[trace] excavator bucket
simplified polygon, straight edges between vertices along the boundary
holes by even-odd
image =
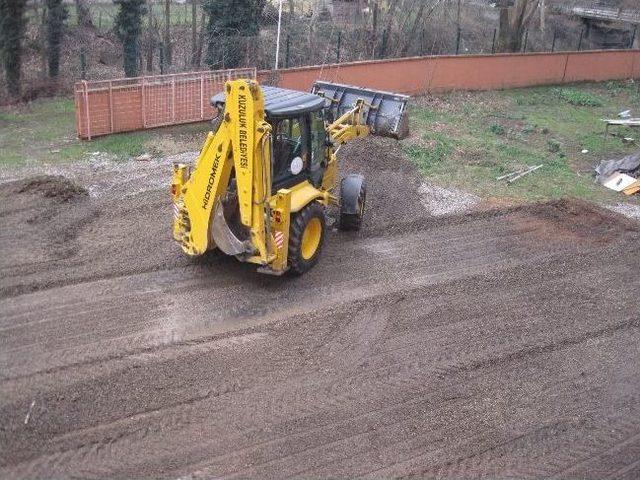
[[[409,135],[408,121],[406,112],[409,96],[393,93],[321,81],[316,81],[312,89],[312,93],[322,96],[327,100],[326,110],[331,112],[333,119],[339,118],[343,114],[353,108],[357,100],[363,100],[365,104],[363,118],[366,124],[374,135],[399,139],[405,138]]]

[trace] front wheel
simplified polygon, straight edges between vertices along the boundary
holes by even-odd
[[[340,229],[344,231],[355,231],[360,230],[362,224],[366,202],[366,186],[362,175],[351,174],[344,178],[341,183],[340,200],[340,216],[339,221]]]
[[[314,201],[308,205],[298,213],[294,217],[291,223],[288,258],[290,270],[294,275],[300,275],[308,271],[317,263],[323,246],[326,229],[325,214],[324,207],[319,203]]]

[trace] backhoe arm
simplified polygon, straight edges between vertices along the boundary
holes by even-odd
[[[355,138],[369,135],[370,129],[363,121],[363,109],[366,105],[363,99],[358,99],[352,108],[326,127],[327,132],[334,144],[341,145]]]
[[[180,164],[174,166],[172,189],[175,213],[173,233],[176,240],[181,243],[183,250],[190,255],[199,255],[216,246],[214,239],[214,222],[223,217],[221,201],[229,192],[230,178],[234,175],[241,224],[249,230],[249,241],[234,246],[240,250],[233,253],[267,262],[272,240],[268,234],[269,202],[271,186],[270,149],[271,127],[265,120],[264,98],[256,82],[245,80],[234,80],[226,83],[227,100],[221,123],[217,131],[209,133],[192,172],[188,166]]]

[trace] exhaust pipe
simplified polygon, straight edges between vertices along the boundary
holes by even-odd
[[[316,81],[312,88],[312,93],[324,97],[326,101],[325,109],[331,113],[334,120],[352,108],[359,99],[364,100],[365,104],[363,115],[366,124],[370,129],[372,135],[401,139],[406,138],[409,134],[408,118],[406,113],[407,103],[410,97],[405,95],[353,86],[321,81]]]

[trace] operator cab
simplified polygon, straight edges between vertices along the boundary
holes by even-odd
[[[272,127],[272,182],[274,191],[298,184],[307,179],[316,187],[320,186],[327,163],[327,145],[328,139],[324,123],[324,113],[325,99],[315,94],[267,86],[262,86],[265,102],[266,118]],[[211,104],[222,112],[225,100],[224,93],[220,93],[211,98]]]

